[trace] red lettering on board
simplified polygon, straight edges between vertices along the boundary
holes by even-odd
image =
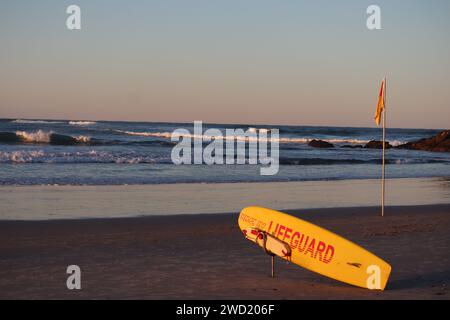
[[[325,243],[321,241],[320,240],[317,246],[316,251],[314,255],[315,260],[319,254],[319,261],[324,261],[321,259],[323,259],[322,255],[326,247]]]
[[[304,242],[304,244],[303,241],[305,237],[304,233],[303,235],[302,233],[300,241],[298,248],[299,252],[301,252],[301,253],[305,251],[307,245],[309,240],[309,236],[307,236]],[[301,245],[303,244],[303,246]]]
[[[277,238],[288,243],[292,250],[297,249],[301,253],[308,255],[312,258],[320,261],[328,265],[332,260],[335,254],[335,248],[331,245],[302,233],[286,226],[282,225],[278,223],[275,226],[275,222],[271,220],[268,226],[267,232],[270,233]],[[242,220],[247,221],[251,220],[252,218],[248,216],[244,216]]]
[[[273,233],[271,234],[276,235],[277,232],[280,225],[278,223],[275,228]]]
[[[283,232],[281,231],[283,231],[287,228],[284,226],[280,225],[277,235],[277,238],[280,238],[280,236],[283,236]]]
[[[330,245],[329,244],[326,250],[325,255],[323,259],[323,262],[327,264],[330,263],[334,255],[334,247]]]
[[[268,226],[268,231],[267,231],[269,234],[272,226],[273,221],[270,221],[269,228]]]
[[[315,240],[314,238],[313,238],[310,243],[307,250],[306,250],[305,254],[310,253],[311,257],[314,257]]]
[[[285,239],[290,239],[290,234],[291,234],[293,230],[290,228],[286,228],[286,231],[283,238],[283,242]]]
[[[295,238],[300,238],[300,234],[299,232],[295,232],[292,236],[290,243],[290,246],[292,250],[296,249],[299,243],[299,240],[298,239],[294,241]]]

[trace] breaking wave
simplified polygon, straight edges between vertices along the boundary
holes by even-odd
[[[142,155],[136,154],[132,152],[128,153],[101,151],[95,150],[75,152],[49,152],[42,150],[24,150],[20,151],[0,151],[0,163],[18,164],[35,163],[60,164],[70,164],[77,163],[86,164],[90,163],[117,164],[144,164],[167,163],[171,163],[170,158]]]
[[[83,121],[73,120],[66,122],[68,121],[54,120],[37,120],[19,119],[15,119],[17,120],[12,120],[11,123],[24,124],[67,124],[77,126],[84,126],[96,124],[98,122],[92,121]]]
[[[33,132],[20,131],[12,132],[0,132],[0,144],[38,144],[61,145],[74,146],[78,145],[91,146],[97,146],[102,145],[106,146],[110,145],[151,146],[171,147],[175,145],[175,143],[170,141],[162,140],[144,140],[132,141],[110,140],[103,140],[81,135],[74,136],[58,134],[51,131],[38,130]]]
[[[297,138],[287,137],[279,137],[279,143],[293,143],[306,144],[310,142],[315,139],[319,139],[330,143],[337,144],[345,144],[364,145],[371,141],[370,140],[356,139],[335,139],[305,138],[301,137]],[[177,132],[176,136],[182,137],[186,137],[194,139],[205,139],[210,140],[215,138],[224,139],[233,139],[241,141],[273,141],[273,138],[267,138],[253,137],[238,135],[230,137],[224,136],[213,136],[201,134],[202,135],[191,134],[193,133],[185,134],[178,134]],[[114,130],[115,132],[128,135],[146,137],[155,137],[169,139],[173,136],[173,132],[139,132],[119,130]],[[397,146],[406,142],[403,141],[394,140],[389,142],[392,146]],[[259,129],[260,132],[266,132],[264,133],[270,132],[266,129]],[[249,128],[255,130],[248,130],[252,133],[256,133],[257,129],[253,128]]]
[[[10,132],[0,132],[0,143],[14,143],[12,144],[20,143],[41,144],[64,145],[91,144],[91,138],[86,136],[71,136],[53,133],[52,131],[48,132],[41,130],[39,130],[34,132],[18,131],[14,133]]]
[[[17,131],[16,134],[22,141],[27,142],[46,143],[50,143],[51,139],[52,132],[45,132],[41,130],[37,130],[39,131],[33,132]]]
[[[172,135],[172,133],[170,132],[137,132],[120,130],[116,129],[118,130],[114,130],[114,132],[133,136],[152,137],[157,137],[170,139]]]
[[[70,126],[71,125],[78,126],[84,126],[93,125],[97,123],[98,122],[92,121],[69,121]]]
[[[122,151],[103,151],[97,150],[75,151],[69,151],[65,152],[61,151],[28,150],[0,151],[0,163],[13,164],[41,163],[56,164],[72,164],[76,163],[85,164],[93,163],[108,164],[173,164],[169,155],[148,154],[131,151],[126,152]],[[369,164],[381,164],[381,159],[344,159],[322,158],[282,158],[280,160],[280,165],[291,166],[307,166],[346,165]],[[395,158],[391,159],[387,159],[386,163],[390,165],[411,164],[442,163],[449,163],[449,160],[439,159],[410,159]]]
[[[21,119],[17,119],[10,122],[13,122],[11,123],[26,124],[53,124],[64,123],[63,121],[59,121],[55,120],[54,121],[48,120],[31,120]]]

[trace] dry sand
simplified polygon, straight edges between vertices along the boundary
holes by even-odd
[[[277,278],[270,278],[270,259],[256,246],[242,237],[237,226],[237,214],[210,214],[86,220],[30,221],[0,221],[0,298],[51,299],[227,299],[449,299],[450,271],[450,205],[426,205],[428,206],[388,207],[385,218],[378,217],[379,207],[296,210],[290,212],[331,230],[359,244],[388,261],[394,269],[385,292],[371,291],[342,284],[277,259]],[[80,265],[82,272],[82,290],[70,291],[66,289],[66,267],[72,264]]]

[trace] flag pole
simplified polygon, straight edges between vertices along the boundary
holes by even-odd
[[[384,100],[383,121],[383,140],[382,145],[383,143],[382,150],[382,193],[381,206],[382,204],[381,212],[381,216],[384,217],[385,205],[385,150],[386,130],[386,99],[387,87],[386,78],[385,76],[384,83]]]

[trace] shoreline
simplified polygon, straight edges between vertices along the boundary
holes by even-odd
[[[245,207],[255,205],[268,207],[283,211],[295,208],[333,208],[378,206],[380,202],[380,181],[375,179],[358,179],[356,180],[343,180],[284,182],[218,183],[207,184],[203,183],[182,184],[82,186],[0,186],[0,220],[37,220],[107,218],[116,218],[167,215],[186,215],[231,212],[238,212]],[[446,178],[401,178],[387,180],[386,204],[391,206],[445,204],[450,203],[450,181]]]
[[[149,186],[172,185],[201,185],[205,184],[208,185],[241,184],[254,184],[287,183],[297,183],[320,182],[329,182],[352,181],[362,181],[366,180],[371,181],[380,181],[379,177],[375,178],[369,177],[363,177],[361,178],[341,178],[337,179],[333,178],[327,179],[316,179],[294,180],[289,181],[283,180],[257,181],[238,181],[222,182],[224,181],[212,182],[208,181],[202,182],[170,182],[158,183],[160,182],[152,183],[135,183],[113,184],[39,184],[1,184],[0,188],[17,187],[69,187],[130,187]],[[450,182],[450,175],[432,175],[434,176],[400,177],[387,178],[386,181],[395,180],[441,180]],[[128,164],[120,164],[118,165],[128,166]],[[65,165],[63,164],[54,164],[57,165]]]
[[[132,218],[34,221],[0,221],[0,299],[255,299],[449,299],[450,260],[447,255],[450,248],[450,204],[436,205],[387,207],[385,218],[379,217],[379,207],[364,207],[288,210],[287,212],[328,229],[358,244],[382,258],[392,265],[393,270],[386,290],[382,292],[356,288],[324,277],[277,259],[277,278],[270,279],[270,260],[259,247],[244,239],[237,225],[238,213],[152,216]],[[78,264],[82,271],[82,291],[70,291],[65,288],[67,265]]]

